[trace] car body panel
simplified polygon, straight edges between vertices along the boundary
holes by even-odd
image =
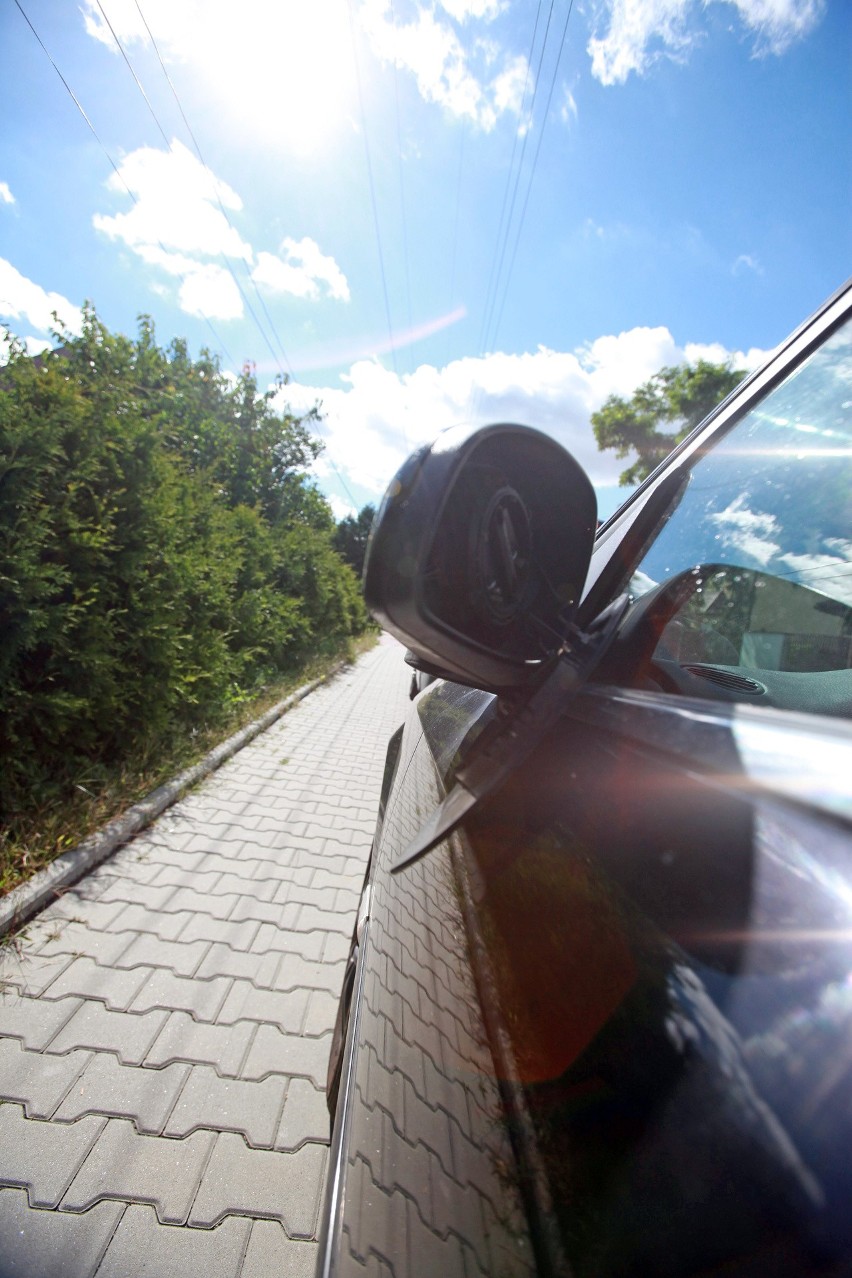
[[[388,799],[382,838],[371,875],[370,919],[359,949],[358,1016],[351,1021],[349,1056],[350,1074],[338,1120],[339,1193],[330,1205],[322,1239],[327,1273],[360,1274],[382,1257],[409,1274],[463,1276],[471,1272],[525,1275],[534,1272],[532,1249],[516,1178],[506,1171],[514,1163],[494,1066],[476,994],[450,850],[446,847],[404,876],[390,876],[389,866],[438,795],[437,780],[425,740],[419,737]]]
[[[852,800],[852,735],[844,670],[812,677],[814,713],[804,713],[801,676],[774,669],[762,704],[696,677],[668,678],[665,654],[632,665],[629,621],[624,639],[503,786],[432,853],[395,874],[390,870],[440,801],[498,707],[492,694],[439,681],[418,695],[410,712],[371,866],[369,942],[359,961],[361,992],[350,1026],[351,1079],[338,1111],[333,1162],[344,1190],[327,1209],[321,1273],[419,1274],[570,1273],[575,1278],[639,1276],[844,1274],[852,1271]],[[850,288],[835,296],[693,434],[601,531],[583,604],[588,622],[631,578],[652,535],[680,504],[690,467],[852,312]],[[731,663],[713,671],[740,677]]]

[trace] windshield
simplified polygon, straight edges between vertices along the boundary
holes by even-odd
[[[852,654],[852,321],[848,321],[769,393],[709,452],[698,459],[677,508],[643,558],[630,583],[634,600],[654,605],[657,628],[656,666],[671,675],[671,662],[724,666],[729,674],[744,670],[761,673],[757,689],[774,705],[850,714]],[[825,706],[818,683],[772,679],[772,672],[794,675],[834,672],[840,672]],[[675,677],[676,690],[694,691]],[[742,688],[752,696],[756,686]]]

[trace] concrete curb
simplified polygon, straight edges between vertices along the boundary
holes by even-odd
[[[254,738],[269,727],[311,692],[341,671],[347,663],[341,660],[325,674],[298,689],[259,718],[212,750],[200,761],[150,793],[120,816],[114,819],[74,848],[62,853],[49,865],[0,899],[0,937],[29,919],[135,835],[152,823],[162,812],[179,800],[188,789],[214,771]]]

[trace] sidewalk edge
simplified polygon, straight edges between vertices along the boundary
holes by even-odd
[[[0,899],[0,938],[32,917],[114,852],[151,823],[195,784],[206,777],[318,687],[336,675],[349,663],[341,661],[320,677],[299,688],[246,727],[222,742],[197,763],[151,792],[120,816],[115,818],[75,847],[59,855],[54,861]]]

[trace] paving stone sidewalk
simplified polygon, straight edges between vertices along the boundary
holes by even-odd
[[[33,921],[15,944],[0,948],[0,1278],[266,1278],[313,1274],[318,1211],[328,1149],[328,1121],[323,1090],[338,993],[375,821],[386,741],[405,713],[408,676],[401,647],[385,636],[379,646],[302,702],[139,836]]]

